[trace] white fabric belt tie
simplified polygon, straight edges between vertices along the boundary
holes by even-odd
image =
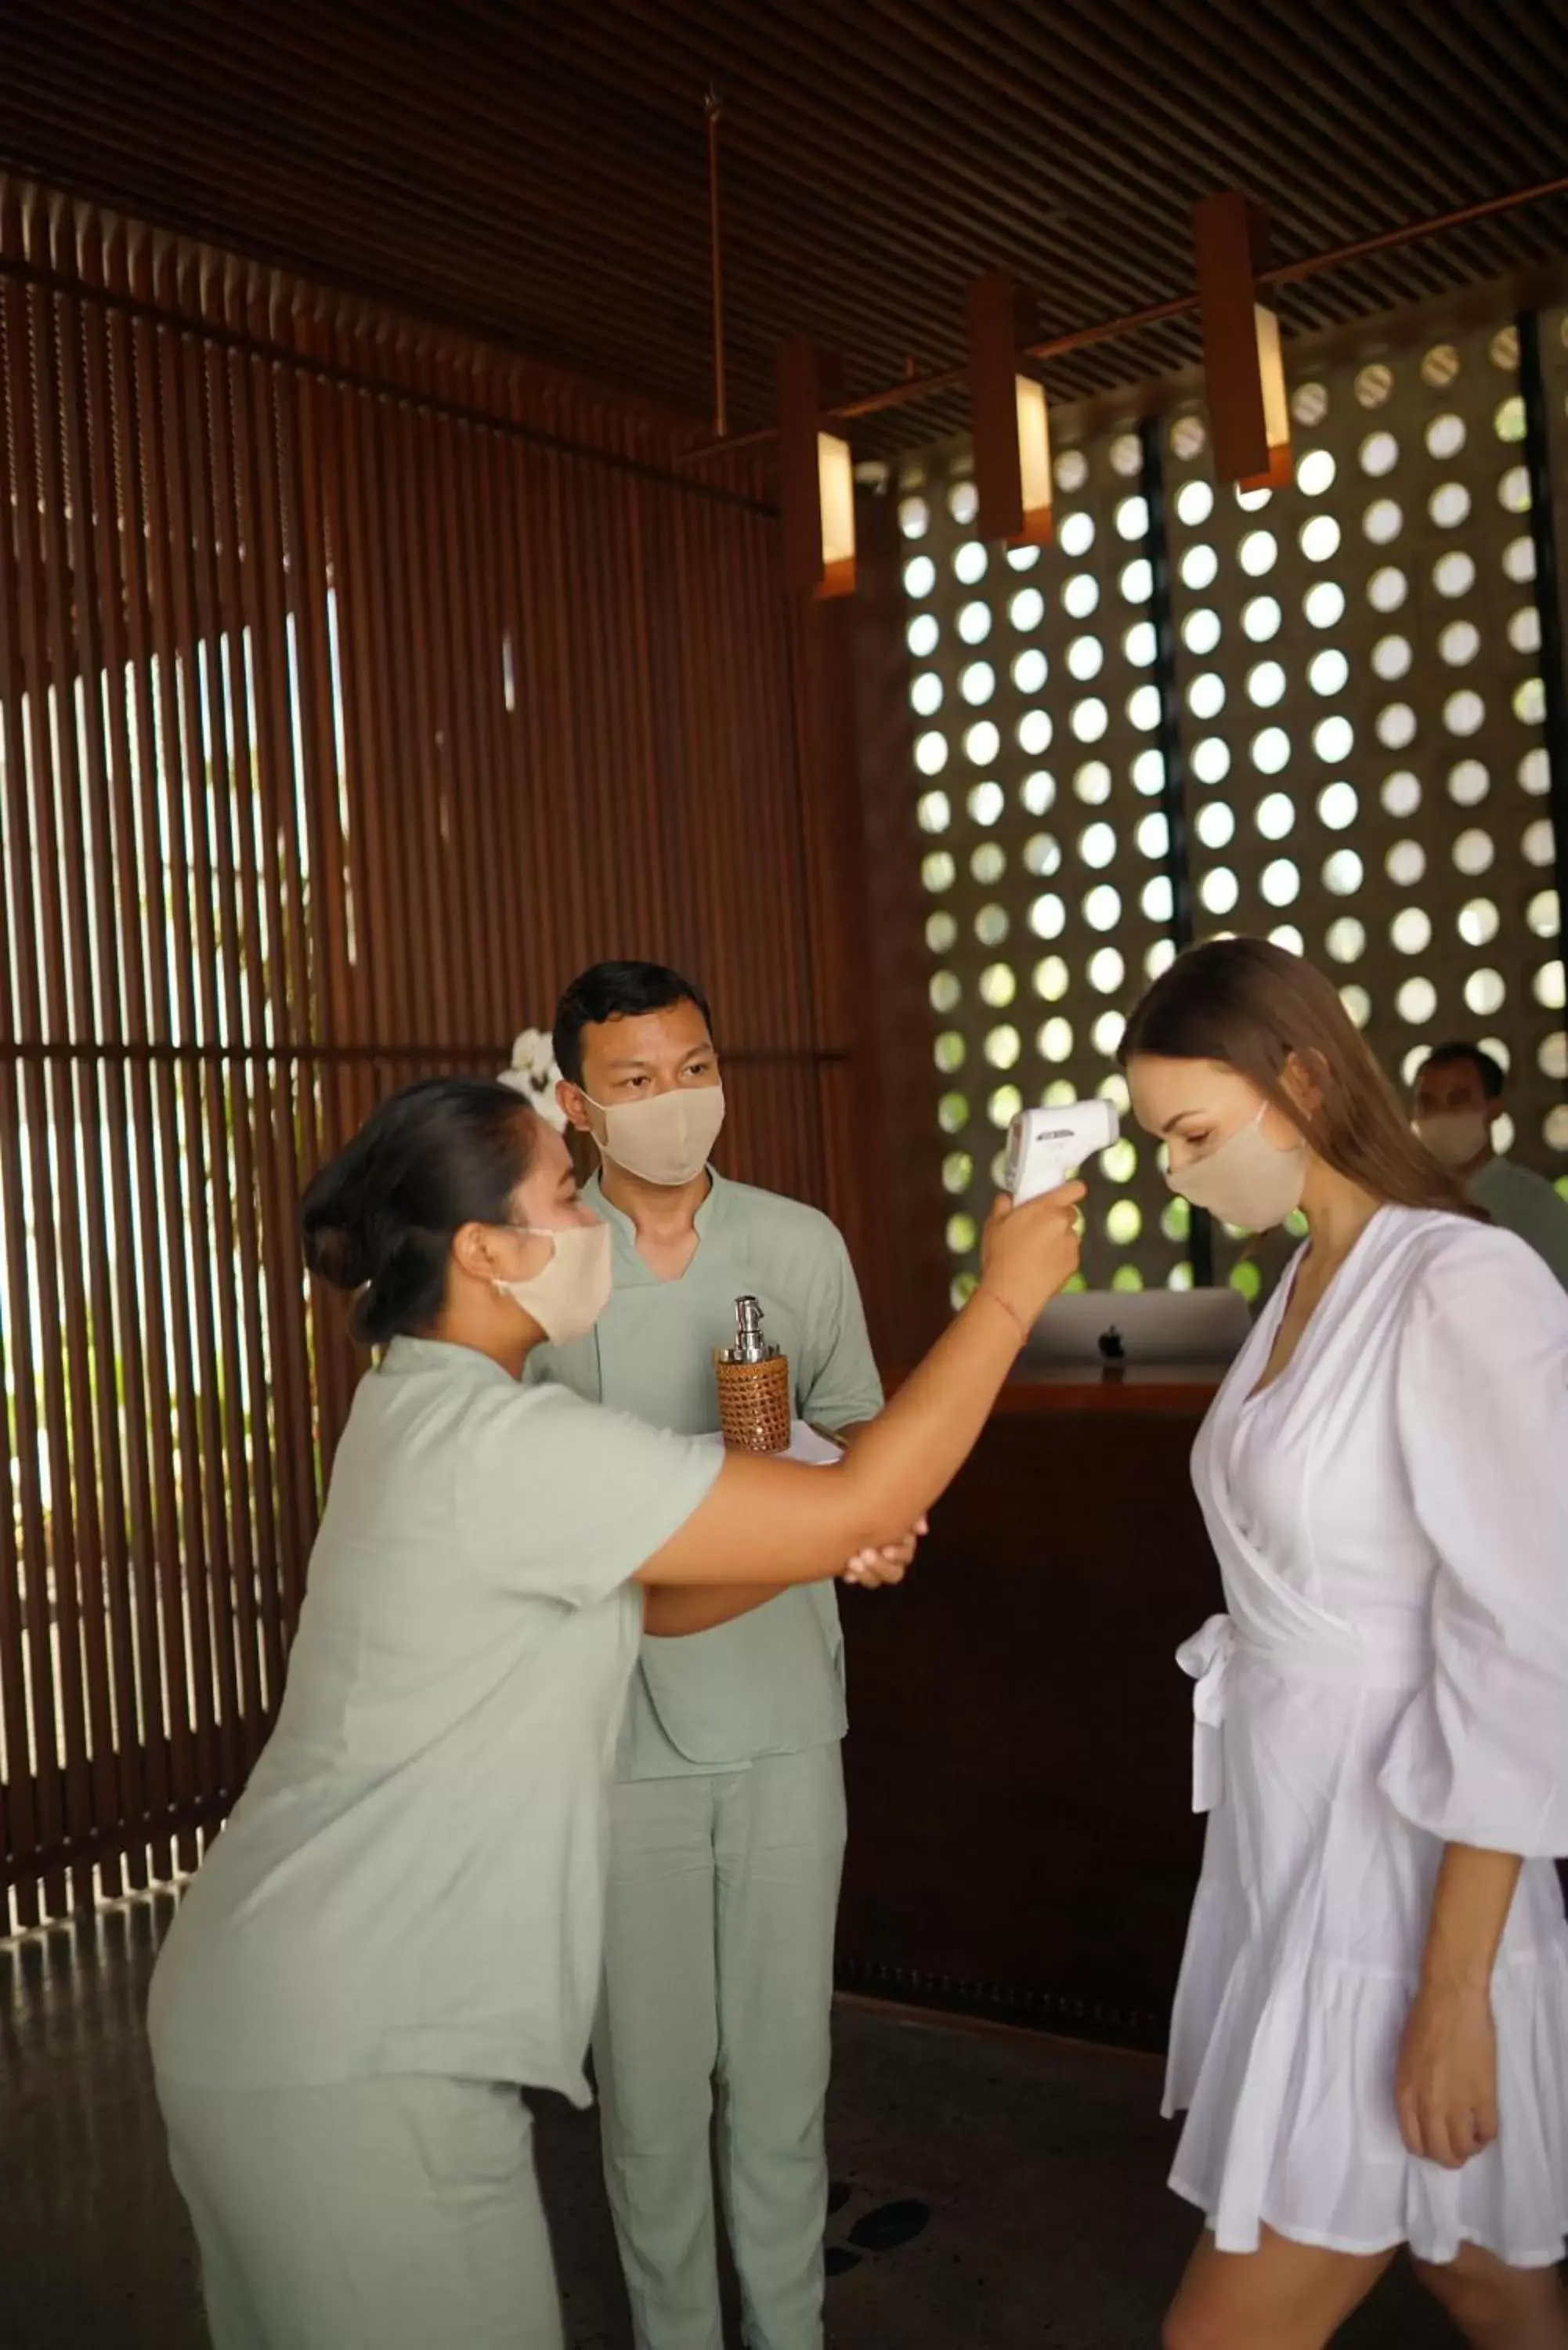
[[[1425,1625],[1412,1625],[1410,1636],[1369,1641],[1348,1627],[1343,1634],[1326,1623],[1322,1632],[1295,1631],[1274,1641],[1264,1641],[1241,1631],[1229,1613],[1217,1613],[1177,1651],[1178,1665],[1194,1680],[1192,1808],[1199,1814],[1213,1810],[1220,1800],[1223,1781],[1222,1730],[1231,1671],[1238,1659],[1257,1660],[1286,1680],[1358,1690],[1412,1690],[1421,1685],[1431,1670],[1431,1652]]]

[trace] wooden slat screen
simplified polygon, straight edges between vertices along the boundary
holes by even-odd
[[[844,1055],[811,817],[805,700],[776,572],[774,520],[747,478],[698,485],[674,474],[675,428],[446,336],[12,183],[0,183],[0,1275],[7,1492],[0,1508],[0,1851],[12,1924],[28,1924],[190,1865],[246,1774],[275,1704],[325,1471],[356,1371],[336,1304],[307,1297],[294,1229],[301,1180],[381,1091],[435,1068],[493,1069],[575,968],[604,952],[650,953],[693,968],[711,988],[735,1078],[727,1164],[829,1205],[844,1184]]]

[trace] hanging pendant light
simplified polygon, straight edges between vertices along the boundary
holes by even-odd
[[[819,598],[842,597],[855,590],[857,558],[852,454],[847,442],[821,427],[824,372],[814,347],[805,338],[795,338],[782,347],[778,363],[779,486],[784,567],[787,587]]]
[[[1268,265],[1268,213],[1232,189],[1204,199],[1193,211],[1192,224],[1209,414],[1216,476],[1246,489],[1282,488],[1292,480],[1290,419],[1277,314],[1260,296],[1256,277]]]
[[[965,300],[967,364],[980,525],[983,536],[1014,546],[1049,542],[1053,534],[1052,491],[1048,408],[1044,385],[1020,365],[1019,351],[1035,337],[1033,304],[1005,273],[996,270],[972,282]]]

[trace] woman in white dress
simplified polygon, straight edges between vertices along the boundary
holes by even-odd
[[[1188,2110],[1171,2181],[1208,2221],[1166,2324],[1167,2350],[1314,2350],[1330,2339],[1403,2245],[1469,2341],[1501,2350],[1568,2350],[1568,2303],[1558,2272],[1568,2217],[1568,1929],[1552,1856],[1568,1851],[1568,1300],[1530,1249],[1480,1218],[1419,1143],[1329,982],[1303,962],[1253,940],[1193,949],[1143,999],[1122,1048],[1137,1118],[1168,1146],[1172,1188],[1232,1224],[1264,1230],[1303,1210],[1311,1233],[1219,1393],[1195,1449],[1194,1477],[1221,1569],[1227,1605],[1180,1653],[1195,1685],[1195,1806],[1209,1813],[1206,1854],[1173,2015],[1167,2110]]]

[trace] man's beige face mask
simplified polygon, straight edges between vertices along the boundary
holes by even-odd
[[[680,1087],[627,1103],[605,1105],[583,1096],[606,1119],[606,1134],[599,1146],[605,1157],[635,1177],[656,1185],[680,1189],[703,1171],[723,1123],[725,1106],[722,1086]]]

